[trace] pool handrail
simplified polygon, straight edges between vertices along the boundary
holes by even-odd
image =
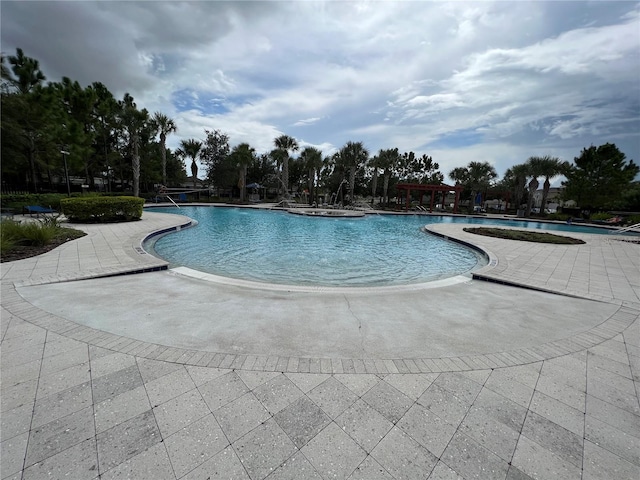
[[[179,209],[181,208],[168,194],[167,197],[171,202],[172,203]]]
[[[637,229],[639,233],[640,231],[640,223],[637,223],[632,225],[614,230],[615,231],[612,231],[613,234],[617,234],[631,231],[635,231]]]

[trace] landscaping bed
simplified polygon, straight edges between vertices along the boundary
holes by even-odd
[[[561,244],[584,244],[585,242],[579,239],[558,235],[548,233],[517,230],[483,227],[468,227],[463,229],[465,232],[492,237],[512,240],[516,240],[540,243]]]
[[[69,241],[85,236],[85,232],[67,227],[40,225],[29,227],[29,231],[26,231],[23,226],[14,222],[8,221],[3,221],[0,227],[2,238],[2,247],[0,250],[0,262],[9,262],[32,257],[45,253]]]

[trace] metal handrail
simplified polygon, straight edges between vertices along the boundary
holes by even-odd
[[[182,208],[168,195],[166,195],[166,198],[173,203],[178,209]]]
[[[640,223],[639,223],[618,229],[612,232],[613,233],[615,234],[622,233],[637,229],[640,231]]]

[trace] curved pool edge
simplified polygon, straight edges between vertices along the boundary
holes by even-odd
[[[491,274],[499,265],[499,257],[485,246],[481,246],[473,242],[459,238],[451,233],[443,233],[436,231],[442,225],[451,225],[437,223],[424,225],[421,229],[426,232],[447,240],[457,243],[473,250],[487,260],[486,265],[477,265],[467,272],[449,277],[425,282],[398,285],[344,286],[298,285],[261,282],[221,276],[182,266],[171,266],[169,262],[169,269],[180,275],[207,281],[244,288],[285,292],[325,292],[329,293],[342,292],[367,292],[400,291],[413,290],[417,291],[442,287],[469,282],[475,280],[492,282],[559,295],[577,298],[587,298],[600,301],[609,301],[608,297],[594,298],[581,292],[564,291],[510,279],[500,278]],[[179,225],[154,231],[145,236],[140,242],[140,248],[155,258],[165,261],[165,259],[144,249],[144,244],[154,238],[186,228],[197,225],[197,221],[184,214],[176,212],[171,215],[180,215],[190,220]],[[591,237],[594,234],[589,233],[560,231],[559,234]],[[216,204],[195,204],[190,206],[221,207],[234,208],[236,205]],[[248,208],[264,209],[266,207],[249,205],[243,207]],[[513,227],[505,225],[506,228],[517,228],[521,229],[527,227]],[[461,215],[464,217],[475,218],[475,216]],[[456,224],[462,228],[467,224]],[[506,218],[502,220],[522,220]],[[604,236],[599,233],[596,237]],[[148,210],[153,211],[153,207]]]
[[[362,293],[377,292],[412,291],[425,290],[450,286],[469,282],[473,279],[472,275],[477,271],[482,271],[487,265],[477,266],[464,273],[423,282],[374,286],[338,286],[316,285],[301,285],[260,282],[213,274],[181,265],[179,266],[169,266],[168,270],[182,276],[189,277],[214,283],[243,288],[284,292],[329,293],[356,292]],[[170,214],[184,216],[188,221],[181,224],[160,229],[149,233],[140,240],[139,248],[148,254],[171,265],[169,261],[160,256],[152,249],[145,248],[145,244],[155,240],[165,235],[196,226],[198,221],[178,212]],[[471,249],[490,261],[490,256],[482,249],[472,244],[435,233],[438,236],[453,241]],[[201,206],[218,207],[226,205],[213,205],[203,204],[190,206]],[[252,206],[245,206],[245,208],[257,208]],[[153,210],[153,206],[148,210]],[[236,206],[226,206],[232,208]],[[421,229],[426,232],[426,228]]]
[[[423,227],[424,231],[449,241],[452,241],[462,245],[475,251],[481,255],[487,260],[487,264],[473,269],[469,272],[472,277],[485,273],[491,270],[497,266],[499,261],[498,256],[489,250],[471,242],[436,231],[435,226],[430,224]]]
[[[374,286],[343,286],[299,285],[258,282],[213,274],[183,266],[170,267],[167,269],[178,275],[224,285],[242,288],[283,292],[330,293],[357,292],[361,293],[378,292],[416,291],[445,287],[470,282],[474,273],[483,271],[486,265],[479,268],[475,268],[466,273],[425,282],[396,285]],[[166,261],[163,257],[157,256],[153,250],[145,248],[145,244],[167,234],[177,232],[185,228],[195,227],[199,222],[184,215],[190,221],[151,232],[140,240],[140,248],[150,255],[161,260]],[[445,239],[459,243],[479,253],[490,261],[491,256],[482,249],[472,244],[442,235],[436,232],[429,232]]]
[[[495,278],[488,274],[497,267],[499,262],[498,257],[488,249],[479,246],[467,241],[439,232],[433,230],[428,228],[430,226],[425,226],[425,231],[450,241],[456,242],[473,249],[487,257],[488,264],[476,270],[471,271],[471,279],[489,282],[548,293],[557,295],[561,295],[574,298],[584,298],[584,296],[570,293],[556,291],[552,289],[528,284],[525,282]],[[517,227],[520,229],[523,227]]]
[[[360,373],[359,369],[340,371],[345,364],[353,366],[356,362],[363,367],[367,362],[371,369],[366,373],[389,373],[396,365],[400,369],[394,373],[420,373],[497,368],[533,363],[574,353],[599,344],[615,336],[640,319],[640,310],[633,310],[628,307],[616,306],[592,325],[582,330],[528,345],[506,346],[479,351],[436,353],[427,348],[419,354],[409,355],[378,355],[370,352],[358,355],[339,355],[307,353],[239,351],[232,349],[210,349],[193,346],[181,346],[151,338],[141,338],[126,331],[114,331],[103,326],[89,325],[72,315],[60,315],[33,304],[26,290],[12,286],[5,286],[2,294],[11,300],[6,309],[18,317],[24,316],[24,309],[28,305],[30,315],[25,320],[38,326],[49,329],[63,336],[80,340],[93,345],[102,346],[117,352],[133,354],[139,357],[151,359],[163,359],[168,356],[167,361],[178,363],[223,368],[222,364],[230,363],[228,368],[252,371],[273,371],[283,362],[280,371],[307,373],[303,369],[311,363],[319,367],[326,362],[328,373]],[[406,365],[419,366],[417,371],[401,371]]]
[[[344,356],[337,359],[324,357],[310,359],[308,355],[298,365],[298,358],[277,356],[239,354],[231,351],[225,353],[207,352],[205,358],[201,350],[163,346],[156,343],[111,333],[85,326],[71,319],[50,314],[29,303],[27,299],[22,297],[17,290],[17,282],[2,281],[3,308],[25,321],[51,330],[64,336],[77,339],[125,353],[135,352],[139,357],[150,358],[165,357],[169,355],[179,363],[192,364],[201,364],[210,360],[209,366],[232,364],[239,369],[263,371],[282,361],[289,360],[289,371],[303,372],[303,364],[307,368],[320,365],[333,367],[333,371],[340,373],[343,362],[353,368],[354,362],[357,368],[363,366],[362,360],[345,360]],[[503,351],[511,353],[477,354],[454,358],[466,363],[468,369],[477,362],[486,362],[491,359],[502,362],[513,361],[526,355],[530,362],[546,358],[552,358],[574,351],[579,351],[613,337],[635,321],[640,321],[640,302],[632,305],[626,302],[612,316],[594,328],[587,329],[582,333],[529,348]],[[368,373],[387,372],[386,368],[394,369],[394,364],[404,368],[408,365],[415,366],[413,361],[399,361],[394,357],[383,357],[387,359],[363,360],[369,364],[375,361],[373,370],[366,369]],[[419,358],[438,359],[436,368],[430,361],[431,371],[453,371],[450,355],[439,356],[426,353]],[[126,247],[130,248],[131,244],[127,238]],[[75,296],[75,292],[70,292],[71,298]],[[500,254],[505,253],[500,249],[496,249]],[[121,237],[111,239],[121,241]],[[168,275],[169,271],[160,275]]]
[[[376,286],[342,286],[338,287],[326,286],[279,284],[275,283],[257,282],[247,280],[221,276],[208,273],[186,267],[182,266],[168,269],[175,274],[206,281],[217,284],[249,289],[285,292],[326,293],[363,293],[411,291],[418,291],[455,285],[472,281],[471,275],[458,275],[428,282],[398,285]]]

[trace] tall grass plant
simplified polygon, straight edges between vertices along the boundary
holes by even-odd
[[[48,220],[44,222],[39,221],[35,222],[20,223],[12,220],[3,220],[0,224],[0,237],[2,240],[2,250],[5,251],[16,246],[43,246],[52,241],[56,236],[58,232],[59,226],[56,221]]]

